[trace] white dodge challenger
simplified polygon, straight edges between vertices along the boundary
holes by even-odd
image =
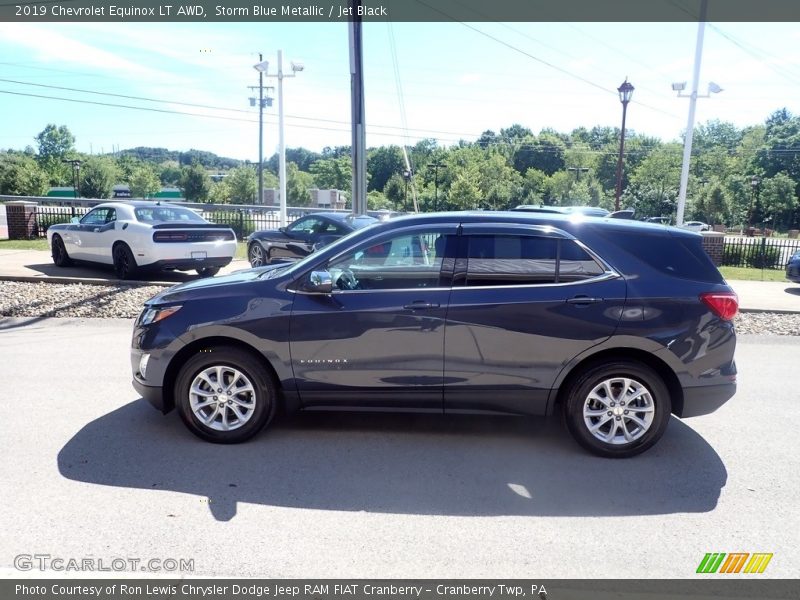
[[[213,276],[235,256],[237,243],[233,230],[226,226],[212,224],[188,208],[152,201],[126,201],[99,204],[79,220],[74,217],[71,223],[51,225],[46,232],[54,263],[58,266],[68,266],[75,260],[111,265],[120,279],[132,279],[140,269],[157,270],[196,270],[200,276]]]

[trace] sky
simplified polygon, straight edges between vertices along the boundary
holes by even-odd
[[[255,161],[258,154],[258,111],[248,102],[259,77],[253,67],[262,52],[273,74],[277,49],[282,49],[287,73],[289,60],[302,61],[305,68],[294,78],[283,79],[287,146],[314,149],[350,144],[350,84],[347,24],[337,23],[250,23],[0,23],[0,148],[24,149],[47,124],[66,125],[76,137],[78,151],[96,153],[141,146],[206,150],[222,156]],[[567,133],[577,127],[620,126],[622,111],[616,89],[626,78],[636,87],[627,112],[627,129],[667,141],[678,140],[686,128],[689,102],[672,92],[672,82],[691,82],[697,34],[697,23],[383,23],[364,23],[364,51],[367,146],[414,144],[422,138],[435,138],[443,147],[518,123],[538,133],[544,127]],[[699,92],[704,93],[712,80],[724,91],[697,101],[697,124],[718,118],[741,127],[760,123],[779,107],[800,113],[800,28],[797,23],[709,23],[706,27]],[[265,112],[264,144],[266,157],[277,151],[277,100]],[[91,102],[149,109],[102,106]],[[277,80],[266,78],[265,85],[277,85]]]

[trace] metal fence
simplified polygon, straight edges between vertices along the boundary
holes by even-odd
[[[759,237],[752,238],[748,237],[737,238],[733,237],[725,237],[722,260],[722,266],[743,267],[771,269],[783,269],[791,256],[800,250],[800,239],[790,239]]]
[[[231,227],[240,241],[255,231],[267,229],[276,229],[280,226],[279,215],[277,207],[250,207],[231,205],[214,205],[194,204],[174,202],[170,204],[182,205],[197,211],[207,220],[214,223]],[[35,211],[35,223],[32,229],[34,236],[45,237],[48,226],[60,223],[69,223],[73,217],[81,217],[91,210],[92,206],[45,206],[37,205]],[[287,221],[289,222],[311,213],[324,211],[329,213],[327,209],[300,207],[287,207]],[[378,214],[371,210],[369,214]]]

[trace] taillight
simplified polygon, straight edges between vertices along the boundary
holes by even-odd
[[[733,292],[707,292],[699,295],[704,304],[710,308],[715,315],[724,320],[732,320],[736,315],[738,311],[738,296]]]
[[[154,233],[153,238],[153,242],[168,242],[185,241],[189,238],[185,232],[173,232],[167,231],[165,232],[158,232]]]

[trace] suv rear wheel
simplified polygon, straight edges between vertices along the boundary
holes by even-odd
[[[650,367],[634,361],[612,361],[590,367],[575,380],[569,389],[564,407],[567,426],[574,439],[585,448],[600,456],[615,458],[627,458],[643,452],[655,444],[663,435],[671,415],[671,402],[668,389],[659,375]]]
[[[236,443],[245,441],[259,432],[274,416],[276,408],[276,389],[272,379],[255,357],[237,348],[217,347],[207,349],[195,355],[185,363],[179,372],[175,386],[176,405],[183,421],[194,434],[207,441],[218,443]]]

